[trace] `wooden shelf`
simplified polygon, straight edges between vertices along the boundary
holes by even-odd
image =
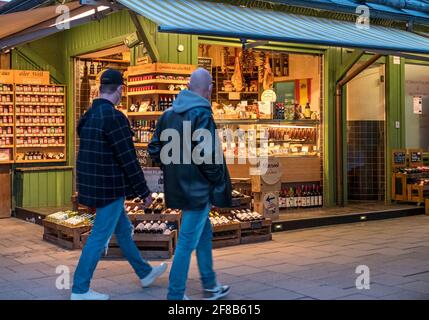
[[[176,80],[158,79],[149,79],[151,80],[133,81],[128,81],[128,86],[144,85],[155,84],[174,84],[181,85],[179,84],[187,85],[189,81],[185,80]]]
[[[66,104],[62,103],[51,103],[33,102],[16,102],[16,106],[63,106]]]
[[[16,145],[16,148],[44,148],[61,147],[65,147],[65,144],[41,144],[35,145],[31,144],[33,145]]]
[[[28,163],[44,163],[61,162],[66,162],[66,159],[52,159],[48,160],[44,159],[46,160],[16,160],[15,163],[21,163],[19,164]]]
[[[65,116],[65,114],[48,113],[17,113],[16,116]]]
[[[41,95],[46,96],[64,96],[64,93],[53,93],[37,92],[17,92],[14,94],[19,95]]]
[[[65,134],[30,134],[26,133],[28,134],[16,134],[16,137],[65,137]]]
[[[15,147],[12,145],[0,145],[0,149],[3,149],[1,148],[5,149],[9,149]]]
[[[242,94],[252,94],[257,95],[255,94],[259,95],[259,92],[231,92],[219,91],[216,93],[221,94],[228,94],[232,93],[235,94],[233,93],[239,94],[237,93]]]
[[[0,113],[0,116],[13,116],[13,113]]]
[[[145,148],[148,147],[148,143],[134,143],[135,147]]]
[[[154,111],[152,112],[127,112],[127,116],[131,116],[132,117],[136,116],[141,117],[147,117],[160,116],[164,113],[161,111]]]
[[[0,134],[0,138],[2,138],[13,137],[13,134]]]
[[[0,161],[0,164],[12,164],[15,162],[11,160],[9,161]]]
[[[13,91],[0,91],[0,95],[8,95],[13,94]]]
[[[6,124],[0,123],[0,127],[12,127],[15,125],[13,123],[9,124]]]
[[[161,90],[146,90],[148,91],[134,92],[128,92],[128,96],[132,96],[151,95],[158,95],[156,94],[163,95],[176,95],[180,93],[180,91]]]
[[[15,103],[13,102],[0,102],[0,106],[1,106],[4,105],[2,106],[7,105],[12,105]]]
[[[33,127],[46,126],[50,127],[51,126],[65,126],[65,124],[36,124],[32,123],[28,124],[24,123],[16,123],[16,126],[22,127],[20,126],[29,127]]]

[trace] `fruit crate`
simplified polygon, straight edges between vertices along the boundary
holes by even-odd
[[[44,230],[43,239],[44,240],[64,248],[71,250],[79,249],[83,248],[84,243],[82,235],[88,232],[91,228],[91,226],[83,226],[73,227],[57,224],[53,222],[44,220],[43,223]]]
[[[132,236],[137,246],[140,251],[143,258],[148,259],[169,259],[173,256],[174,252],[177,242],[177,231],[173,230],[169,235],[160,234],[142,233],[136,233]],[[122,252],[117,241],[115,236],[113,235],[109,244],[109,248],[104,258],[123,258]]]
[[[213,232],[212,244],[213,248],[218,248],[236,245],[240,244],[240,223],[234,223],[229,224],[217,226],[212,226]]]
[[[131,222],[135,225],[141,222],[150,221],[168,221],[175,224],[177,230],[180,230],[181,218],[181,214],[128,214],[128,216]]]
[[[272,222],[270,218],[265,218],[267,219],[248,222],[241,222],[240,231],[241,232],[240,239],[240,243],[243,244],[261,242],[268,241],[272,240],[272,235],[271,230]]]

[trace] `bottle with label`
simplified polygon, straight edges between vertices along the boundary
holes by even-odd
[[[323,191],[321,190],[321,186],[319,186],[318,189],[318,206],[323,206]]]
[[[311,119],[311,113],[312,115],[311,107],[309,101],[307,101],[304,112],[304,115],[305,119]]]
[[[284,189],[283,193],[285,201],[284,199],[284,201],[286,209],[290,209],[291,207],[290,195],[288,191],[287,193]]]
[[[311,207],[315,207],[316,205],[316,192],[315,185],[313,184],[311,192],[311,200],[310,198]]]
[[[93,63],[94,62],[91,62],[90,67],[90,75],[95,75],[95,67]]]
[[[299,186],[296,190],[296,207],[299,208],[302,206],[302,194],[301,189]]]
[[[311,190],[309,186],[306,186],[307,191],[306,198],[306,206],[308,207],[312,207],[311,202]]]
[[[291,207],[293,208],[297,208],[298,207],[298,203],[297,194],[296,188],[292,188],[291,186],[290,192],[291,200],[291,205],[292,203]]]

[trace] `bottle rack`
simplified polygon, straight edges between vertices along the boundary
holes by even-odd
[[[51,85],[11,84],[0,86],[0,89],[8,86],[9,90],[0,90],[0,152],[4,154],[1,158],[0,163],[27,163],[60,162],[66,161],[66,106],[65,85]],[[7,151],[3,150],[9,150],[9,160],[4,159]],[[9,139],[9,143],[3,143],[3,139]],[[7,124],[3,123],[6,116]]]
[[[190,76],[195,67],[191,65],[160,63],[130,67],[128,70],[127,83],[127,103],[128,109],[126,114],[130,121],[135,135],[135,146],[138,148],[146,148],[152,136],[155,126],[156,121],[162,114],[165,110],[171,106],[176,96],[183,90],[187,88],[187,84]]]
[[[0,164],[7,164],[13,162],[14,152],[14,99],[13,84],[0,84]]]

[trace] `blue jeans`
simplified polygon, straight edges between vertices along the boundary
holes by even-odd
[[[169,288],[167,298],[169,300],[183,300],[189,269],[192,252],[196,249],[197,259],[203,288],[210,289],[216,287],[216,275],[213,269],[212,244],[212,229],[208,214],[212,205],[208,204],[203,210],[195,211],[191,211],[183,210],[182,222],[177,245],[169,278]]]
[[[74,293],[80,294],[88,292],[90,286],[90,282],[97,265],[105,248],[106,244],[114,232],[119,245],[124,255],[140,279],[144,278],[151,272],[152,268],[147,262],[143,260],[138,249],[135,244],[132,237],[132,226],[125,211],[124,204],[124,198],[121,198],[102,208],[96,208],[96,218],[90,235],[87,242],[82,251],[80,259],[74,274],[74,279],[72,291]]]

